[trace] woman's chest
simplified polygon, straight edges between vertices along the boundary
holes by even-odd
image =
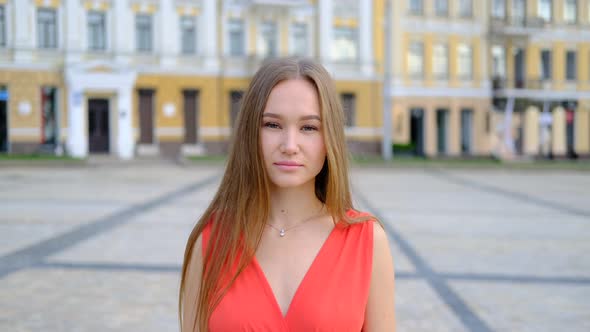
[[[325,274],[318,280],[318,275],[312,274],[310,278],[306,278],[297,290],[287,310],[283,313],[272,290],[255,265],[251,264],[243,272],[228,291],[214,311],[210,323],[211,331],[360,331],[363,325],[366,302],[366,296],[354,285],[349,284],[357,279],[335,274]]]

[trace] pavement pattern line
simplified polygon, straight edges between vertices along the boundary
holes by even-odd
[[[114,213],[77,227],[67,232],[39,242],[16,251],[0,257],[0,279],[16,271],[37,265],[43,262],[45,258],[56,253],[64,250],[90,238],[111,230],[127,223],[134,217],[192,192],[197,191],[217,180],[218,175],[216,174],[142,203],[136,204]]]
[[[389,236],[393,239],[400,249],[412,263],[416,269],[418,275],[422,277],[453,312],[467,330],[475,332],[493,332],[486,322],[481,319],[457,293],[448,284],[445,278],[435,271],[410,243],[407,239],[390,224],[386,220],[380,210],[373,206],[365,196],[359,190],[355,190],[356,195],[361,203],[368,208],[371,213],[383,222],[384,227]]]
[[[537,207],[550,208],[559,212],[582,217],[590,218],[590,211],[579,209],[563,204],[533,196],[529,194],[519,192],[485,184],[472,180],[468,179],[437,169],[425,172],[437,178],[442,179],[448,182],[480,190],[486,192],[506,197],[537,206]]]
[[[465,281],[475,281],[498,282],[521,284],[552,284],[590,286],[590,278],[578,277],[553,277],[551,276],[543,277],[524,275],[510,275],[483,273],[439,273],[439,276],[450,281],[458,280]],[[173,264],[152,264],[130,263],[104,263],[82,262],[43,262],[34,266],[35,268],[50,269],[88,270],[105,271],[127,271],[150,272],[158,273],[163,272],[172,272],[176,273],[181,271],[181,265]],[[422,279],[419,273],[400,271],[396,271],[395,279]]]

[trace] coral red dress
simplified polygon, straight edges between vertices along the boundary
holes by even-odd
[[[361,331],[364,323],[365,311],[368,298],[372,267],[373,249],[373,220],[346,227],[336,226],[325,241],[300,284],[284,317],[272,290],[256,258],[240,274],[213,312],[209,322],[209,329],[214,332],[225,331],[271,331],[275,332],[318,331]],[[206,246],[211,227],[207,226],[203,233],[203,251]],[[347,214],[352,217],[358,216],[359,212],[351,210]]]

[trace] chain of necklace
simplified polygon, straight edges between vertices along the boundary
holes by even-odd
[[[291,230],[300,226],[308,221],[313,219],[316,217],[323,211],[325,204],[322,203],[322,205],[319,211],[311,217],[310,217],[306,219],[294,226],[287,228],[278,228],[273,225],[269,223],[266,224],[270,227],[271,227],[276,230],[279,231],[279,235],[280,237],[284,237],[287,231]]]

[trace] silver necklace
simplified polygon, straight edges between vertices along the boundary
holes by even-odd
[[[269,223],[267,223],[267,225],[273,228],[278,231],[279,231],[279,235],[280,237],[284,237],[287,231],[288,231],[300,226],[306,222],[313,219],[317,216],[323,211],[324,205],[323,203],[322,205],[318,213],[317,213],[311,217],[308,218],[296,225],[288,228],[278,228],[273,225]]]

